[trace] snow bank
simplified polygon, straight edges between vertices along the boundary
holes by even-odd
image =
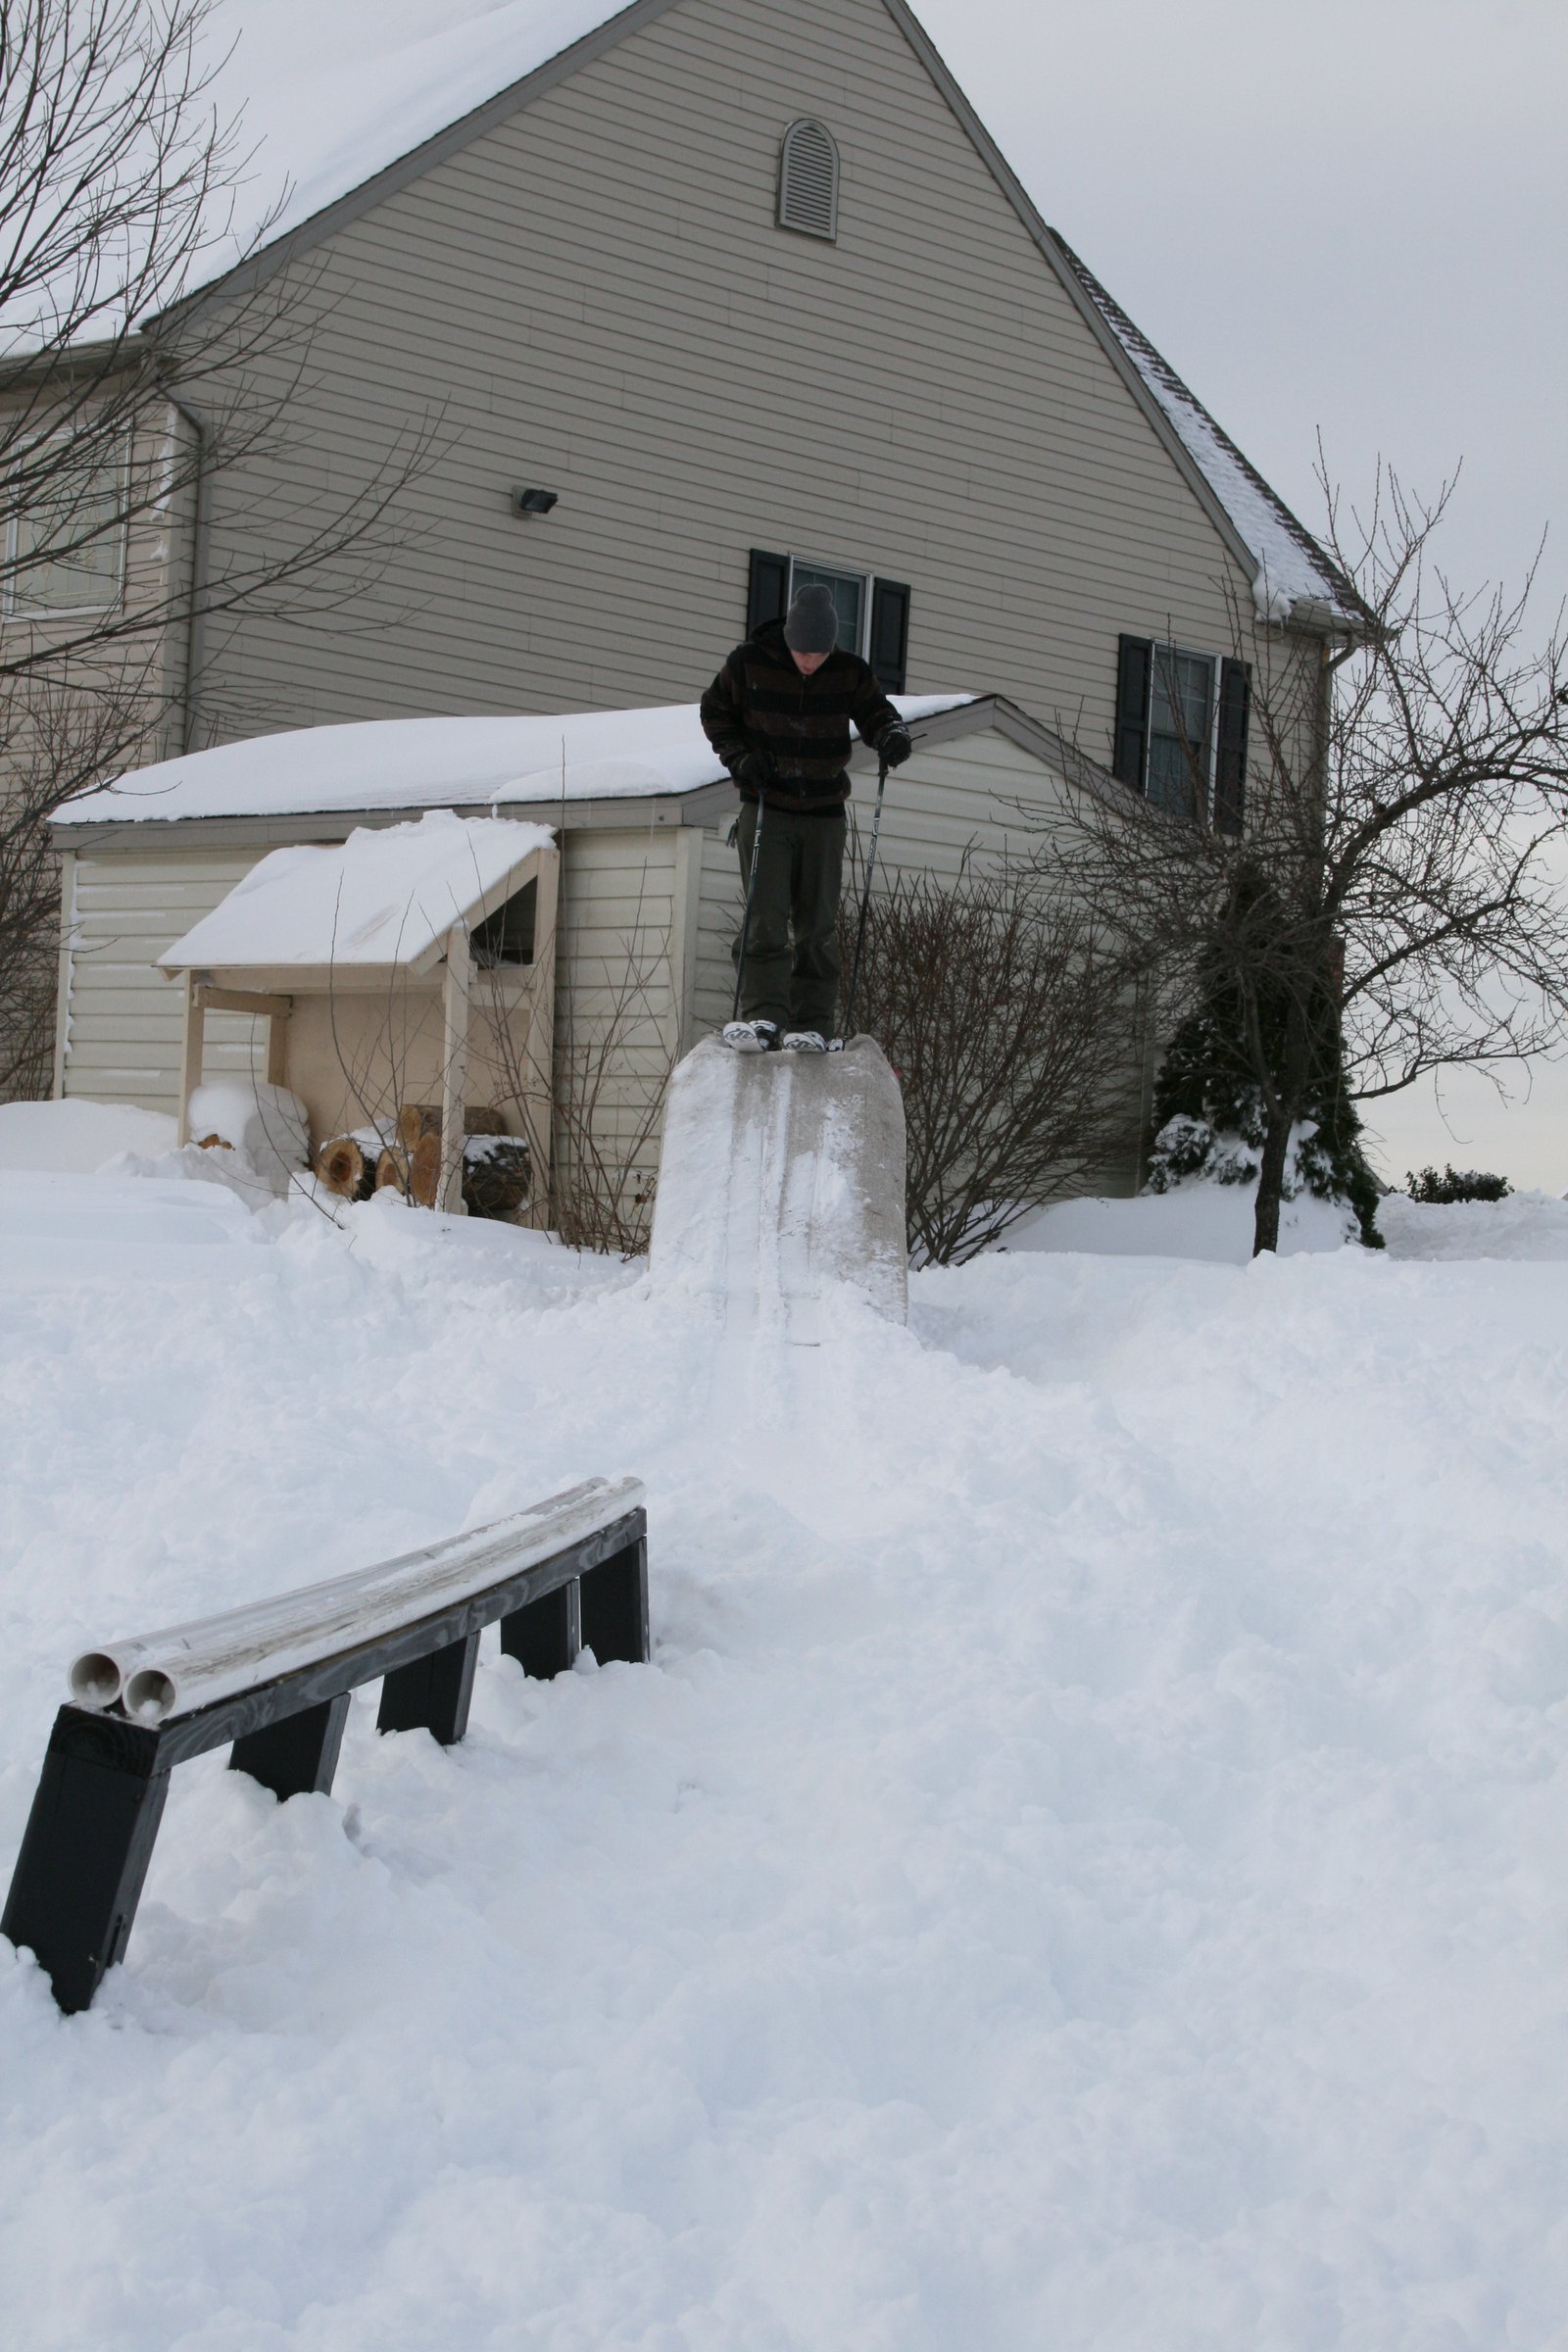
[[[123,1152],[156,1153],[173,1149],[178,1123],[168,1115],[127,1106],[74,1099],[48,1102],[17,1102],[0,1105],[0,1171],[89,1173]]]
[[[0,1613],[10,1669],[0,1732],[0,1873],[21,1838],[66,1660],[102,1625],[163,1623],[394,1553],[621,1465],[649,1483],[657,1662],[532,1684],[487,1649],[466,1745],[374,1736],[374,1691],[355,1701],[334,1795],[279,1805],[214,1755],[177,1772],[130,1954],[89,2016],[62,2022],[30,1962],[0,1949],[0,2249],[9,2340],[35,2352],[113,2342],[132,2352],[449,2352],[454,2344],[704,2352],[1064,2346],[1139,2352],[1490,2352],[1556,2343],[1568,2293],[1560,2190],[1568,2020],[1562,1989],[1568,1642],[1559,1465],[1568,1399],[1568,1268],[1394,1261],[1354,1250],[1238,1266],[1041,1252],[914,1277],[909,1331],[866,1317],[829,1348],[714,1352],[708,1320],[652,1302],[637,1271],[552,1249],[539,1236],[383,1205],[248,1215],[218,1189],[77,1178],[0,1183]]]
[[[1568,1202],[1543,1192],[1517,1192],[1496,1202],[1417,1203],[1403,1194],[1391,1194],[1379,1206],[1379,1224],[1393,1254],[1402,1258],[1450,1261],[1468,1259],[1558,1260],[1568,1258]]]
[[[285,1194],[294,1173],[311,1163],[309,1112],[301,1099],[288,1090],[255,1079],[247,1082],[229,1081],[207,1082],[192,1091],[189,1107],[189,1134],[198,1147],[214,1135],[239,1153],[273,1194]]]
[[[436,717],[331,725],[252,738],[138,769],[70,804],[69,824],[426,808],[495,808],[506,804],[680,795],[725,780],[692,705],[629,710],[518,717]],[[904,716],[913,720],[957,708],[972,696],[892,697]]]
[[[1245,1265],[1252,1254],[1255,1187],[1192,1182],[1161,1195],[1120,1200],[1087,1198],[1058,1203],[1019,1222],[1001,1246],[1007,1252],[1084,1252],[1096,1255],[1167,1257]],[[1347,1212],[1307,1194],[1282,1205],[1279,1250],[1281,1255],[1335,1250],[1347,1245]]]

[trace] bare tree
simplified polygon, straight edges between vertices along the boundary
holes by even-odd
[[[400,501],[430,459],[440,421],[425,416],[368,450],[358,478],[324,501],[270,492],[323,311],[318,280],[296,270],[251,287],[221,282],[249,160],[214,101],[213,0],[7,0],[0,13],[0,1093],[36,1084],[55,917],[54,865],[44,828],[53,810],[122,767],[195,745],[201,624],[214,614],[356,613],[401,535]],[[225,474],[242,482],[254,524],[214,564],[201,562],[217,487]],[[254,251],[277,221],[276,208],[246,243]]]
[[[871,900],[858,1006],[865,1030],[881,1042],[902,1082],[907,1133],[907,1228],[911,1254],[925,1263],[960,1263],[999,1240],[1026,1212],[1103,1180],[1117,1146],[1138,1128],[1136,1007],[1123,961],[1064,877],[1027,865],[966,863],[951,885],[927,873],[896,873]],[[858,908],[851,903],[840,920],[846,971]]]
[[[1077,872],[1089,906],[1139,951],[1167,1026],[1199,1004],[1228,998],[1235,1004],[1239,1051],[1261,1102],[1263,1133],[1253,1249],[1275,1249],[1291,1140],[1314,1092],[1342,1079],[1354,1102],[1394,1094],[1432,1070],[1467,1064],[1496,1074],[1560,1041],[1568,1011],[1568,916],[1552,857],[1568,815],[1568,649],[1560,619],[1540,651],[1525,642],[1530,580],[1519,597],[1455,591],[1432,558],[1448,491],[1427,508],[1385,475],[1370,514],[1360,524],[1330,497],[1328,541],[1353,620],[1313,663],[1259,624],[1236,625],[1237,650],[1250,662],[1251,722],[1245,808],[1212,805],[1204,745],[1188,746],[1193,783],[1183,810],[1156,808],[1114,785],[1079,795]]]

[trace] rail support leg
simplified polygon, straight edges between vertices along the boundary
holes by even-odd
[[[579,1580],[573,1580],[501,1620],[501,1646],[504,1653],[518,1659],[526,1676],[548,1680],[572,1668],[582,1646]]]
[[[651,1656],[647,1569],[647,1543],[645,1535],[581,1578],[581,1637],[583,1645],[592,1649],[599,1664],[614,1660],[645,1664]]]
[[[466,1730],[480,1637],[477,1632],[385,1675],[376,1729],[382,1733],[425,1729],[443,1745],[460,1743]]]
[[[59,2008],[69,2014],[88,2008],[106,1971],[124,1956],[168,1791],[169,1766],[159,1766],[159,1736],[143,1727],[67,1706],[57,1716],[0,1928],[17,1946],[30,1948],[50,1980]]]
[[[274,1793],[280,1802],[300,1793],[329,1793],[339,1756],[352,1694],[344,1692],[234,1740],[228,1768],[246,1773]]]

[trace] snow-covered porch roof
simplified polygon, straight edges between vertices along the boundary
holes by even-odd
[[[706,739],[696,704],[630,710],[518,716],[412,718],[316,727],[253,738],[134,770],[69,804],[54,821],[62,845],[103,843],[107,828],[237,827],[291,839],[341,835],[343,818],[390,821],[433,808],[523,818],[565,828],[636,814],[636,821],[709,822],[735,790]],[[892,699],[918,735],[946,715],[972,713],[976,724],[989,698],[954,694]]]
[[[267,857],[158,960],[167,976],[195,972],[221,989],[362,989],[400,973],[417,981],[437,974],[455,924],[470,933],[538,875],[545,859],[555,858],[553,835],[542,826],[428,811],[421,820],[389,828],[356,830],[341,845],[282,847]]]

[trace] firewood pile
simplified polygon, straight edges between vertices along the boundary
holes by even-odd
[[[363,1200],[381,1189],[394,1188],[415,1204],[432,1209],[436,1204],[442,1164],[441,1112],[437,1105],[405,1103],[391,1128],[366,1127],[336,1135],[322,1145],[316,1155],[316,1173],[326,1191],[344,1200]],[[501,1112],[485,1105],[465,1110],[463,1198],[469,1214],[510,1221],[527,1203],[532,1173],[526,1143],[507,1135]]]

